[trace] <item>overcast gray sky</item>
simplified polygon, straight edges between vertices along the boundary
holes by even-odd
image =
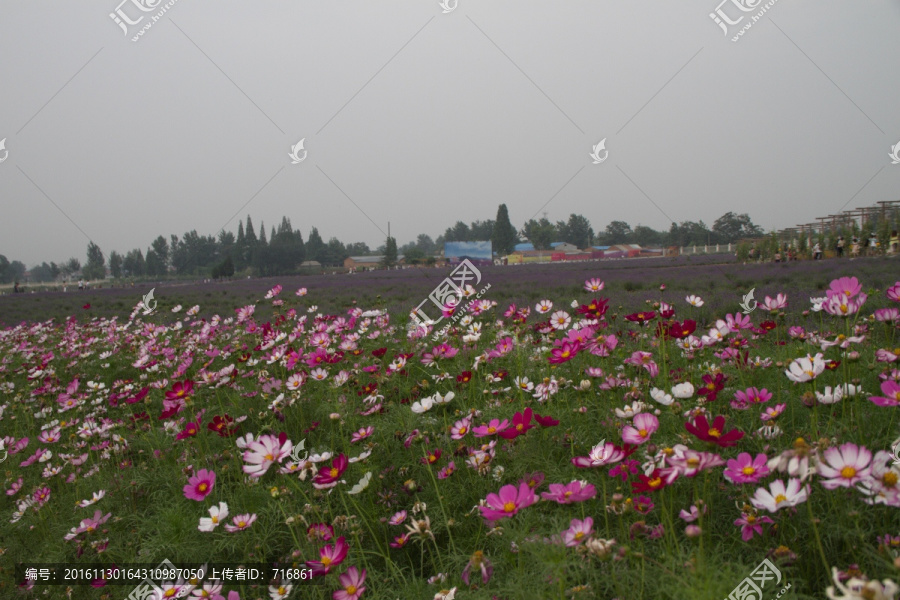
[[[435,238],[456,221],[494,219],[498,204],[506,203],[515,226],[544,211],[553,222],[581,212],[601,231],[613,219],[667,230],[672,220],[703,220],[709,225],[726,211],[745,212],[766,229],[794,226],[837,211],[900,198],[900,168],[887,156],[900,137],[900,1],[778,0],[735,42],[730,40],[765,4],[757,0],[602,1],[462,0],[446,14],[437,0],[330,1],[294,0],[179,0],[135,42],[130,40],[160,9],[142,13],[137,4],[154,7],[160,0],[86,0],[62,3],[49,0],[3,0],[0,9],[0,136],[9,154],[0,165],[0,253],[29,265],[84,256],[89,237],[106,253],[147,247],[158,234],[235,230],[248,213],[268,230],[286,214],[306,238],[312,225],[327,239],[382,245],[388,221],[400,245],[425,232]],[[709,16],[719,8],[730,20],[745,17],[726,34]],[[131,20],[145,16],[125,34],[109,15],[118,9]],[[588,153],[604,137],[609,157],[595,165]],[[294,165],[287,153],[303,137],[306,159]]]

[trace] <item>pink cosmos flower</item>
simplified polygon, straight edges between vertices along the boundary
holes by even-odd
[[[781,415],[785,408],[787,404],[783,403],[767,408],[761,415],[761,420],[766,421],[772,420],[776,418]]]
[[[817,467],[818,474],[827,479],[821,483],[827,489],[834,489],[838,487],[851,487],[870,476],[871,468],[872,453],[864,447],[848,442],[838,447],[831,447],[825,450],[822,462]]]
[[[447,478],[454,473],[456,469],[454,461],[450,461],[447,466],[443,467],[438,473],[437,477],[440,481]]]
[[[200,469],[197,474],[189,479],[189,483],[183,487],[184,496],[188,499],[199,501],[203,501],[211,492],[215,484],[216,472]]]
[[[734,526],[741,526],[742,540],[747,541],[751,540],[755,534],[762,535],[762,524],[766,523],[770,524],[774,521],[766,516],[759,517],[751,513],[742,513],[741,518],[734,521]]]
[[[667,458],[667,462],[677,470],[678,476],[692,477],[701,471],[725,464],[725,460],[715,453],[702,452],[686,449],[681,456],[671,456]]]
[[[368,427],[361,428],[356,432],[354,432],[351,438],[351,443],[355,443],[363,440],[371,436],[374,432],[374,426],[366,426]]]
[[[332,596],[333,600],[358,600],[366,589],[363,584],[366,578],[366,568],[360,572],[355,566],[350,566],[347,571],[339,576],[339,581],[342,589],[335,591]]]
[[[9,496],[15,495],[21,488],[23,483],[23,478],[19,477],[18,480],[11,485],[10,489],[7,490],[6,493]]]
[[[774,299],[766,295],[764,302],[761,307],[771,312],[777,312],[787,307],[788,306],[787,297],[784,293],[778,293]]]
[[[332,526],[325,523],[316,523],[310,525],[307,530],[307,537],[311,540],[328,541],[332,539],[334,534],[334,531]]]
[[[538,500],[532,488],[522,481],[517,488],[512,485],[504,485],[497,494],[491,493],[485,498],[486,506],[478,507],[486,521],[494,521],[515,515],[521,509],[530,506]]]
[[[584,290],[591,292],[598,292],[603,290],[606,284],[601,280],[597,278],[592,278],[585,281],[584,286]]]
[[[869,400],[878,406],[889,407],[897,406],[900,402],[900,383],[892,380],[886,380],[881,385],[881,390],[884,396],[880,397],[870,397]]]
[[[726,478],[733,483],[737,484],[750,483],[756,483],[762,478],[769,474],[769,469],[767,465],[767,456],[763,453],[758,453],[755,459],[748,453],[745,452],[738,455],[738,459],[729,459],[727,462],[727,467],[723,473]]]
[[[550,356],[548,360],[550,364],[559,364],[573,360],[583,346],[579,343],[573,343],[566,340],[561,346],[551,349]]]
[[[408,513],[404,510],[401,510],[393,515],[388,521],[389,525],[397,526],[403,523],[407,517]]]
[[[843,277],[831,281],[829,288],[826,292],[826,296],[830,298],[834,296],[843,296],[847,298],[851,298],[862,292],[862,286],[856,277]]]
[[[886,296],[890,299],[894,301],[900,302],[900,280],[886,290]]]
[[[701,517],[701,512],[696,505],[691,505],[689,512],[683,509],[680,511],[679,516],[682,519],[687,523],[692,523]],[[708,508],[704,503],[702,511],[702,514],[706,514],[708,512]]]
[[[509,421],[505,418],[502,422],[497,419],[493,419],[488,424],[484,424],[474,428],[473,431],[474,436],[478,438],[497,434],[507,429],[510,425]]]
[[[499,435],[505,439],[513,439],[535,427],[531,423],[533,412],[530,407],[526,407],[523,412],[516,412],[513,417],[512,426],[509,428],[499,432]]]
[[[317,489],[327,489],[335,487],[339,481],[341,476],[347,468],[349,464],[347,456],[341,453],[333,460],[331,466],[321,465],[313,482],[313,487]]]
[[[553,500],[560,504],[570,504],[575,502],[579,502],[591,499],[595,497],[597,492],[595,486],[582,481],[575,480],[567,484],[549,484],[549,491],[541,494],[543,500]]]
[[[460,420],[456,421],[450,430],[452,440],[459,440],[464,438],[468,434],[471,429],[472,421],[471,415]]]
[[[277,437],[273,435],[262,435],[258,440],[248,441],[242,458],[247,464],[243,466],[243,472],[253,477],[262,477],[267,471],[271,465],[282,460],[290,455],[293,448],[292,442],[283,433]]]
[[[257,514],[241,514],[233,517],[233,524],[225,524],[224,527],[230,533],[247,529],[254,523],[257,518]]]
[[[622,431],[622,438],[625,443],[639,445],[645,443],[658,428],[659,424],[657,417],[649,413],[640,413],[633,418],[633,425],[625,426]]]
[[[743,407],[751,403],[762,403],[766,402],[772,398],[772,393],[765,388],[760,390],[755,387],[750,387],[743,391],[735,391],[735,400],[732,404],[733,408],[736,401],[738,403]]]
[[[877,321],[887,323],[889,324],[900,320],[900,309],[893,307],[888,308],[875,309],[874,316]]]
[[[346,558],[349,548],[343,535],[335,540],[335,544],[325,546],[319,550],[320,556],[319,561],[306,561],[306,566],[312,569],[313,576],[325,575],[342,562]]]
[[[576,467],[583,468],[595,467],[617,463],[624,459],[625,455],[624,449],[617,447],[611,442],[605,442],[594,446],[587,457],[580,456],[572,458],[571,461]]]
[[[568,547],[574,547],[589,539],[593,532],[593,519],[587,516],[584,520],[572,519],[570,523],[570,527],[562,534],[564,543]]]

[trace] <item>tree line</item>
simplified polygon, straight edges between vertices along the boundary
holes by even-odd
[[[392,265],[403,255],[407,263],[429,263],[442,250],[445,242],[491,241],[494,251],[502,255],[512,253],[517,244],[528,241],[538,250],[548,250],[553,242],[565,242],[581,248],[627,243],[650,247],[735,243],[742,239],[762,237],[765,233],[745,214],[725,213],[708,228],[703,221],[672,223],[668,231],[659,231],[644,225],[632,226],[623,221],[613,221],[597,233],[584,215],[571,214],[567,220],[554,223],[545,218],[527,220],[519,230],[512,225],[506,204],[500,204],[494,219],[466,223],[459,221],[435,239],[421,233],[414,240],[398,248],[395,238],[388,238],[384,244],[373,250],[364,242],[345,243],[335,237],[325,241],[314,226],[305,240],[300,230],[293,228],[288,217],[283,217],[277,228],[272,226],[267,236],[264,222],[257,231],[250,215],[238,223],[237,233],[223,230],[216,236],[199,234],[195,229],[182,235],[158,236],[145,250],[135,248],[123,254],[112,250],[107,257],[93,241],[89,243],[84,266],[77,257],[58,264],[54,262],[34,266],[30,271],[30,282],[46,282],[78,274],[88,280],[105,278],[107,271],[114,278],[161,278],[169,276],[229,277],[237,273],[252,273],[259,276],[275,276],[297,273],[304,261],[315,261],[324,267],[340,267],[349,256],[385,256],[384,264]],[[0,254],[0,283],[23,282],[26,270],[22,261],[11,261]]]

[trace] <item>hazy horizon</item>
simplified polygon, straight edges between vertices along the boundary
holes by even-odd
[[[746,213],[765,230],[789,227],[844,210],[900,198],[900,168],[888,155],[900,140],[898,32],[900,3],[876,0],[863,7],[836,2],[775,2],[736,43],[730,38],[767,4],[756,0],[692,0],[676,7],[659,0],[629,5],[575,1],[562,6],[528,1],[480,3],[462,0],[447,14],[437,0],[318,3],[169,2],[172,6],[134,43],[131,38],[167,3],[159,0],[92,0],[74,5],[8,0],[0,11],[0,82],[0,137],[8,154],[0,164],[1,254],[29,266],[76,257],[83,262],[89,238],[108,254],[146,248],[159,235],[232,231],[250,214],[257,230],[265,222],[266,234],[286,215],[306,239],[314,225],[323,238],[382,246],[388,222],[399,246],[424,233],[436,238],[456,222],[495,219],[498,204],[505,203],[516,228],[545,212],[552,223],[582,213],[598,232],[615,219],[668,231],[671,221],[713,221],[726,212]],[[717,10],[743,21],[725,33],[709,16]],[[605,137],[608,160],[593,165],[591,149]],[[288,153],[303,138],[306,159],[294,165]],[[140,22],[123,30],[109,15],[118,12]]]

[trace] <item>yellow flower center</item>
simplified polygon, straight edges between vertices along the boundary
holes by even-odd
[[[646,429],[642,429],[638,432],[641,437],[645,437],[648,435],[648,431]]]
[[[755,468],[751,466],[747,466],[742,469],[742,473],[747,476],[753,475],[755,472]]]
[[[488,427],[487,432],[491,434],[495,433],[496,432],[496,428],[491,426],[492,427]]]
[[[327,567],[331,564],[332,560],[331,558],[327,556],[323,556],[320,561],[322,565]]]
[[[504,504],[503,508],[505,513],[511,513],[515,511],[516,507],[515,503],[511,502],[508,502]]]
[[[581,540],[584,536],[584,532],[579,531],[574,535],[574,539],[577,540]]]
[[[856,475],[857,471],[856,469],[850,466],[845,466],[841,471],[841,477],[847,479],[851,479]]]
[[[467,428],[464,426],[459,428],[459,432],[460,434],[464,434],[467,432]]]
[[[218,524],[219,520],[217,516],[212,516],[211,519],[212,523],[217,524]]]
[[[898,482],[898,475],[893,471],[888,471],[883,475],[882,480],[883,484],[887,487],[894,487]]]
[[[274,456],[270,453],[265,455],[265,459],[271,461],[275,460],[274,459]]]
[[[566,491],[564,494],[564,498],[568,499],[572,494],[572,491]]]
[[[686,461],[688,465],[693,466],[698,466],[700,462],[699,458],[693,457],[691,458],[690,458]]]
[[[329,470],[329,475],[332,477],[337,477],[338,475],[338,469],[333,467]]]
[[[357,587],[351,584],[345,588],[346,593],[351,596],[355,594],[357,590]]]
[[[778,494],[775,498],[776,505],[777,505],[788,500],[786,496],[782,494]]]
[[[752,515],[748,515],[746,518],[746,520],[748,524],[752,524],[756,522],[757,518],[756,516]]]
[[[204,492],[207,490],[208,486],[206,483],[201,483],[198,487],[198,491],[203,492]]]
[[[711,437],[718,438],[721,436],[721,432],[718,429],[714,428],[710,428],[707,434]]]
[[[246,526],[246,522],[242,520],[238,522],[238,526],[242,528]]]
[[[662,483],[662,482],[661,478],[657,477],[648,481],[648,486],[655,489],[655,488],[659,487]]]

